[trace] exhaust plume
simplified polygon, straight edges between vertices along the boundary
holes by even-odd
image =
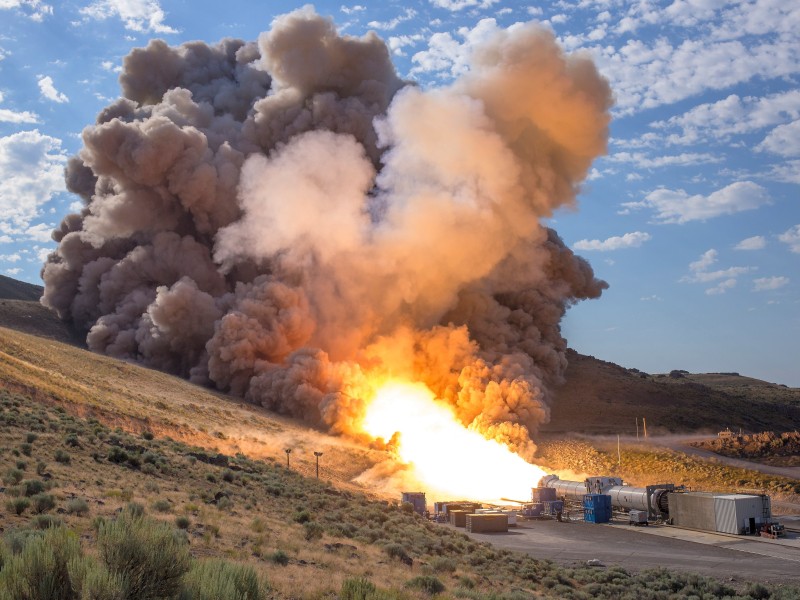
[[[426,91],[397,77],[386,46],[373,32],[359,38],[338,35],[333,22],[307,7],[276,19],[257,44],[227,39],[214,46],[195,41],[175,48],[157,39],[126,57],[120,79],[123,97],[108,106],[83,133],[84,148],[67,165],[66,184],[86,204],[80,214],[68,215],[53,235],[59,246],[44,265],[44,304],[85,331],[91,350],[143,363],[231,393],[337,433],[358,436],[365,401],[379,378],[403,377],[423,383],[453,408],[462,424],[530,458],[535,449],[530,436],[548,418],[551,386],[560,381],[567,362],[559,324],[568,306],[580,300],[599,297],[606,285],[539,220],[572,203],[593,159],[606,151],[611,90],[586,56],[564,56],[549,32],[531,23],[497,33],[474,51],[469,73],[449,86]]]

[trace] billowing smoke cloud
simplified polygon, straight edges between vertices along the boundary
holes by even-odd
[[[83,133],[84,147],[68,164],[67,185],[86,202],[80,215],[68,215],[53,236],[60,245],[44,267],[45,304],[86,331],[90,349],[139,362],[208,384],[338,433],[355,434],[365,398],[379,378],[404,377],[423,382],[453,407],[462,423],[529,456],[534,449],[529,435],[548,418],[549,388],[560,380],[567,361],[559,323],[569,304],[598,296],[606,285],[539,220],[573,201],[593,159],[605,151],[611,92],[587,57],[562,55],[551,34],[532,24],[497,33],[474,52],[470,73],[448,87],[425,91],[397,77],[385,45],[374,33],[358,38],[339,36],[332,22],[306,8],[277,19],[257,44],[228,39],[212,47],[198,41],[174,48],[156,40],[126,57],[121,78],[123,97],[107,107]]]

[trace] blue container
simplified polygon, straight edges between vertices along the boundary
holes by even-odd
[[[588,494],[583,497],[584,521],[595,523],[607,523],[610,521],[612,512],[611,505],[611,499],[609,495],[599,494]]]
[[[543,505],[540,501],[526,506],[523,510],[523,517],[540,517],[543,513]]]
[[[554,516],[558,513],[563,511],[564,502],[561,500],[556,500],[554,501],[546,501],[542,502],[543,508],[543,514],[548,515]]]

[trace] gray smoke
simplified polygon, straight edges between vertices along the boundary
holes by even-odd
[[[423,382],[453,407],[464,425],[501,440],[527,457],[534,449],[529,435],[548,418],[549,390],[564,373],[566,344],[558,326],[568,306],[582,299],[598,297],[606,285],[539,220],[573,201],[593,159],[605,151],[611,91],[587,57],[563,55],[550,33],[532,24],[497,33],[474,51],[469,73],[448,87],[424,91],[396,76],[385,44],[373,32],[361,38],[339,36],[332,21],[305,8],[281,17],[254,43],[227,39],[213,46],[197,41],[174,48],[157,39],[126,57],[120,79],[124,96],[107,107],[83,133],[84,148],[68,162],[66,184],[86,205],[79,215],[68,215],[53,236],[59,245],[44,266],[44,304],[85,331],[91,350],[137,361],[224,390],[338,433],[357,434],[364,401],[380,378],[403,377]]]

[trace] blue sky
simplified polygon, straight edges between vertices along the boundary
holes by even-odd
[[[574,211],[561,211],[550,221],[568,245],[587,258],[610,287],[601,299],[572,307],[562,326],[566,337],[577,351],[650,372],[684,369],[695,371],[733,371],[800,387],[800,45],[800,3],[775,1],[678,0],[662,2],[603,0],[527,4],[497,0],[421,0],[370,4],[314,3],[318,13],[332,16],[343,33],[360,36],[373,29],[388,43],[400,75],[430,88],[446,83],[468,68],[469,49],[493,31],[533,19],[553,30],[566,52],[588,52],[611,83],[616,99],[608,155],[596,162]],[[0,0],[0,273],[38,284],[43,257],[55,246],[48,234],[77,200],[65,191],[62,173],[65,160],[81,148],[80,132],[119,92],[117,77],[123,56],[157,36],[174,45],[196,39],[211,42],[230,36],[254,41],[276,16],[302,6],[291,2],[166,0]]]

